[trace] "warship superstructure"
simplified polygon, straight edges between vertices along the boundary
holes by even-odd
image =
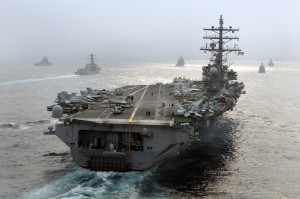
[[[178,60],[177,61],[176,66],[184,66],[185,64],[185,62],[183,56],[180,56]]]
[[[48,134],[54,134],[69,146],[73,160],[79,166],[95,171],[116,171],[145,170],[159,162],[175,154],[192,142],[199,141],[204,129],[209,127],[217,118],[225,112],[233,109],[244,88],[244,84],[237,81],[237,73],[229,68],[226,55],[231,52],[240,51],[239,47],[223,47],[226,42],[239,39],[236,35],[232,36],[228,35],[240,30],[231,27],[227,28],[223,26],[223,19],[220,15],[219,27],[203,28],[215,34],[207,35],[203,39],[208,39],[210,43],[200,49],[206,52],[211,52],[212,56],[209,64],[202,67],[203,79],[195,81],[181,77],[174,78],[173,82],[168,84],[157,83],[153,85],[130,85],[118,88],[113,91],[89,89],[91,93],[90,97],[86,92],[81,92],[81,96],[64,92],[59,93],[55,105],[49,106],[47,110],[52,111],[52,117],[59,118],[59,122],[55,125],[55,129],[49,128]]]
[[[271,58],[268,63],[268,66],[274,66],[274,64]]]
[[[34,63],[35,66],[48,66],[52,65],[52,64],[45,55],[40,62]]]
[[[263,63],[262,62],[259,68],[259,71],[257,72],[261,73],[265,73],[265,67]]]
[[[90,59],[90,63],[88,64],[86,64],[85,68],[78,69],[75,73],[75,74],[80,75],[90,75],[99,74],[99,73],[101,69],[102,68],[99,68],[97,64],[95,64],[94,60],[95,58],[93,54],[91,52],[89,59]]]

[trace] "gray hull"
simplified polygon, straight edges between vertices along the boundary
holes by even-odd
[[[237,35],[232,37],[222,35],[239,30],[237,29],[223,27],[223,19],[220,15],[220,28],[207,28],[213,32],[219,31],[220,35],[204,37],[215,42],[201,48],[201,50],[215,52],[211,63],[202,67],[203,81],[197,80],[193,81],[185,78],[174,78],[173,82],[169,84],[156,83],[155,85],[130,85],[118,88],[109,96],[98,94],[100,101],[78,101],[74,104],[65,102],[50,107],[53,117],[58,118],[62,123],[56,125],[56,135],[69,146],[74,162],[79,166],[96,171],[115,171],[144,170],[175,154],[187,145],[201,137],[202,130],[208,127],[216,118],[225,112],[233,109],[244,88],[244,84],[237,82],[237,75],[235,71],[231,70],[223,63],[228,52],[241,51],[236,47],[223,49],[224,40],[238,39]],[[85,70],[95,68],[93,61],[93,55],[91,55],[91,64],[87,65]],[[92,92],[89,99],[94,98],[96,93]]]
[[[111,105],[99,102],[89,105],[88,109],[79,112],[62,119],[62,123],[56,125],[56,134],[65,144],[69,146],[74,162],[79,166],[98,171],[114,171],[145,170],[163,160],[175,154],[190,142],[198,140],[202,133],[199,129],[208,127],[215,117],[232,108],[235,104],[229,103],[220,106],[220,112],[202,111],[202,116],[190,116],[178,115],[176,112],[178,104],[177,99],[170,92],[174,89],[173,85],[163,84],[157,84],[148,86],[142,85],[128,86],[118,89],[124,91],[130,91],[129,95],[135,97],[135,103],[125,108],[121,114],[115,114],[112,110]]]
[[[61,124],[56,126],[56,135],[69,146],[74,162],[81,167],[89,168],[92,170],[110,170],[117,171],[140,170],[145,170],[163,160],[175,154],[184,147],[187,143],[191,141],[189,132],[185,131],[179,131],[169,126],[159,125],[152,125],[142,124],[132,126],[132,135],[141,137],[138,138],[130,144],[130,150],[127,144],[126,136],[128,136],[128,132],[123,130],[128,129],[128,124],[112,124],[98,124],[92,124],[74,121],[69,125]],[[140,135],[144,128],[147,128],[147,131],[152,133],[150,134]]]
[[[93,70],[79,69],[74,73],[77,75],[90,75],[99,74],[100,73],[100,69]]]
[[[181,126],[178,122],[174,123],[174,119],[172,116],[173,107],[169,106],[154,106],[162,103],[161,100],[176,100],[173,96],[169,94],[171,86],[167,85],[155,85],[145,86],[141,85],[139,86],[125,87],[124,90],[131,90],[137,100],[134,106],[125,108],[122,114],[114,114],[109,106],[101,103],[97,103],[85,110],[71,117],[63,123],[56,125],[56,135],[69,146],[74,162],[80,166],[94,170],[112,170],[117,171],[140,170],[144,170],[166,158],[175,154],[191,140],[192,135],[190,129]],[[165,95],[158,91],[164,89]],[[153,106],[149,104],[152,99]],[[144,114],[149,111],[150,115]]]

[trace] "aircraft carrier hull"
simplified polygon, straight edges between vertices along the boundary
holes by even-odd
[[[200,139],[201,134],[205,133],[205,128],[209,127],[215,118],[227,111],[232,110],[241,94],[245,94],[243,82],[237,82],[237,72],[230,69],[226,57],[228,53],[233,52],[243,53],[237,46],[224,48],[223,44],[233,40],[237,40],[238,36],[223,36],[229,33],[233,33],[239,29],[223,27],[222,14],[219,21],[219,27],[203,28],[207,31],[220,32],[215,35],[205,36],[204,39],[210,39],[211,43],[200,50],[212,52],[212,57],[209,64],[202,67],[202,80],[192,80],[180,77],[174,78],[173,82],[169,84],[157,83],[153,85],[130,85],[118,88],[113,92],[88,88],[86,92],[82,91],[82,96],[76,96],[76,93],[69,94],[65,91],[59,93],[56,102],[60,104],[46,108],[52,111],[52,117],[59,118],[60,123],[56,124],[55,134],[69,146],[74,162],[80,166],[96,171],[116,171],[145,170],[163,160],[175,154],[189,143]],[[53,133],[52,126],[49,130],[49,134]],[[91,64],[93,64],[93,58],[91,54]]]
[[[147,86],[133,86],[128,90],[135,95],[137,101],[134,106],[125,108],[124,113],[115,116],[108,105],[101,105],[97,104],[84,111],[74,115],[68,120],[56,125],[56,135],[69,146],[73,159],[79,166],[101,171],[102,170],[124,171],[133,170],[144,170],[166,158],[173,155],[186,145],[190,140],[191,134],[187,129],[177,128],[174,125],[174,120],[172,116],[172,106],[166,105],[162,106],[163,101],[175,98],[167,92],[172,87],[169,85],[158,84]]]

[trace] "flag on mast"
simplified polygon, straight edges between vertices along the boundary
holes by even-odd
[[[244,55],[244,52],[240,51],[239,50],[238,55]]]

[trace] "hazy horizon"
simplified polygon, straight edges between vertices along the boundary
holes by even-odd
[[[202,37],[206,34],[202,27],[218,26],[218,18],[223,15],[225,27],[232,26],[241,30],[238,34],[241,40],[237,43],[245,53],[245,56],[240,56],[238,60],[251,60],[266,61],[271,58],[276,61],[299,61],[299,41],[300,29],[298,23],[300,6],[300,2],[293,0],[284,2],[277,0],[273,1],[269,0],[263,1],[254,0],[245,2],[234,0],[225,1],[217,0],[203,2],[195,0],[182,1],[178,0],[154,1],[140,1],[136,0],[120,1],[116,0],[106,1],[100,1],[92,0],[88,1],[72,0],[59,1],[47,0],[40,1],[36,0],[11,1],[0,1],[0,22],[1,30],[0,45],[0,65],[12,65],[16,64],[27,65],[39,61],[44,55],[48,56],[49,60],[56,64],[75,63],[85,63],[89,53],[94,52],[100,62],[121,61],[176,61],[181,54],[188,60],[206,60],[207,56],[199,50],[206,42]]]

